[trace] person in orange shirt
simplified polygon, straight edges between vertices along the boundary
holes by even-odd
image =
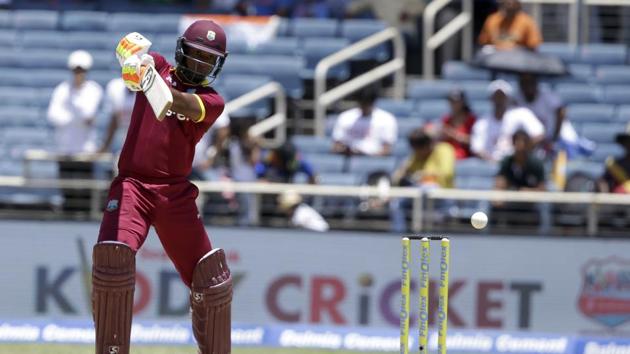
[[[479,37],[479,45],[493,45],[499,49],[512,49],[516,47],[524,47],[531,50],[535,50],[543,40],[539,29],[533,18],[523,11],[519,0],[499,0],[499,10],[488,17],[483,27]]]

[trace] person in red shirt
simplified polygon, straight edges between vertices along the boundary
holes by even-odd
[[[223,250],[212,247],[195,203],[199,191],[187,178],[191,172],[195,145],[224,110],[224,100],[210,85],[219,73],[227,56],[226,35],[220,26],[210,20],[201,20],[193,23],[178,40],[175,58],[176,66],[171,66],[160,54],[153,52],[134,58],[126,58],[124,67],[129,67],[127,59],[153,66],[169,86],[173,97],[172,107],[163,121],[158,121],[139,86],[124,80],[127,87],[137,91],[130,124],[118,165],[120,174],[112,181],[97,242],[93,249],[93,281],[92,302],[96,333],[96,354],[110,353],[128,354],[135,282],[135,255],[146,239],[150,226],[154,227],[167,254],[174,264],[183,281],[190,289],[193,330],[201,354],[230,354],[230,324],[232,292],[232,281]],[[139,70],[141,80],[143,71]]]
[[[450,91],[448,98],[451,108],[451,112],[442,118],[441,140],[450,143],[455,150],[456,159],[464,159],[471,156],[470,147],[470,138],[473,126],[476,120],[475,116],[470,109],[465,94],[459,90]]]

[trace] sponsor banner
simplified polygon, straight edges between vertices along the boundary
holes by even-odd
[[[246,43],[249,49],[254,50],[257,46],[274,38],[279,27],[280,19],[274,16],[246,16],[224,15],[211,14],[207,15],[186,15],[182,16],[179,26],[180,33],[182,33],[195,21],[205,19],[213,20],[222,26],[226,33],[228,40],[228,52],[230,49],[230,43],[239,42]]]
[[[603,339],[585,338],[581,338],[576,341],[576,354],[630,354],[630,339]]]
[[[625,250],[630,249],[630,242],[617,240],[541,238],[457,235],[452,237],[449,302],[449,329],[518,332],[630,336],[630,258]],[[332,232],[324,234],[285,229],[219,228],[209,227],[208,232],[214,246],[224,248],[234,276],[235,293],[233,307],[233,317],[235,322],[265,325],[388,328],[397,331],[400,315],[401,244],[399,235]],[[90,265],[82,262],[82,258],[90,259],[91,248],[98,232],[98,223],[37,222],[0,221],[0,282],[4,288],[0,295],[0,318],[89,319],[90,315],[89,287]],[[137,256],[137,269],[134,319],[150,321],[162,320],[189,321],[188,293],[153,230]],[[419,265],[420,245],[414,243],[412,247],[411,278],[411,333],[417,333]],[[433,244],[430,268],[432,286],[429,295],[429,324],[433,328],[436,319],[437,293],[436,281],[439,274],[439,244]],[[516,345],[517,339],[504,337],[495,344],[506,350]],[[475,343],[482,347],[488,343],[481,335]],[[561,342],[543,344],[562,346]]]

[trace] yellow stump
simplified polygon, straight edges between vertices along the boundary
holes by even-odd
[[[449,274],[450,260],[450,243],[448,239],[444,238],[441,242],[440,271],[439,287],[438,310],[438,354],[446,354],[447,350],[446,345],[447,333],[448,311]]]
[[[409,354],[408,336],[409,334],[410,304],[410,288],[411,276],[410,271],[411,255],[410,238],[402,238],[402,245],[403,252],[402,257],[402,267],[401,290],[401,301],[400,324],[400,354]]]
[[[418,319],[419,333],[419,350],[421,354],[425,354],[428,353],[428,331],[429,323],[428,325],[429,313],[429,284],[430,246],[430,242],[428,238],[422,238],[420,243],[421,245],[421,257],[419,291],[419,315]]]

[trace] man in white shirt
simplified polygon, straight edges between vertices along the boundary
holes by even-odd
[[[520,92],[517,97],[517,102],[522,106],[530,109],[544,126],[546,133],[544,137],[546,148],[551,148],[556,145],[563,149],[567,150],[569,156],[573,156],[580,152],[582,148],[586,149],[585,153],[594,148],[593,143],[580,138],[570,121],[566,117],[566,112],[565,107],[559,96],[545,86],[539,86],[537,78],[533,75],[529,74],[524,74],[519,77]]]
[[[99,84],[86,78],[87,74],[91,67],[93,62],[92,56],[87,52],[82,50],[78,50],[70,54],[67,64],[73,75],[72,80],[68,80],[61,83],[54,89],[47,113],[48,120],[54,127],[58,153],[71,155],[76,153],[91,152],[96,151],[94,124],[96,114],[102,99],[103,91]]]
[[[544,137],[545,130],[542,124],[528,108],[520,107],[512,107],[513,90],[511,85],[507,82],[503,80],[495,80],[489,85],[488,89],[493,105],[493,113],[485,116],[481,119],[477,121],[473,127],[471,138],[471,151],[478,156],[484,159],[494,161],[499,161],[513,152],[512,137],[515,132],[522,129],[531,137],[531,141],[535,144],[541,141]]]
[[[47,113],[48,120],[53,126],[55,130],[56,148],[57,153],[71,157],[76,154],[83,153],[91,153],[96,151],[96,132],[94,128],[95,117],[101,101],[103,92],[101,86],[93,81],[87,80],[86,76],[92,65],[93,59],[87,51],[78,50],[70,54],[67,65],[72,74],[72,79],[62,82],[54,89]],[[92,162],[76,161],[69,159],[59,161],[59,177],[65,179],[77,178],[82,179],[89,179],[93,177],[93,166]],[[90,191],[80,190],[64,190],[64,211],[80,211],[89,208]]]
[[[133,106],[135,102],[135,93],[127,89],[122,78],[114,78],[108,82],[105,91],[105,108],[110,115],[110,119],[105,137],[99,152],[108,152],[112,151],[117,153],[122,147],[130,122]]]
[[[339,116],[334,127],[332,135],[334,143],[332,148],[333,152],[350,155],[354,154],[376,156],[381,156],[390,155],[397,136],[397,125],[396,118],[390,113],[374,106],[377,96],[375,91],[369,90],[363,90],[359,98],[359,107],[342,112]]]

